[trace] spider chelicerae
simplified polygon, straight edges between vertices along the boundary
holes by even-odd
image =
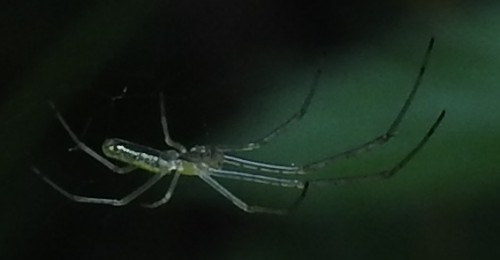
[[[287,165],[273,164],[240,158],[229,154],[232,153],[256,150],[273,140],[293,123],[299,120],[306,114],[317,87],[321,72],[320,69],[316,75],[312,85],[300,109],[284,122],[263,137],[249,143],[241,145],[203,145],[195,146],[189,149],[172,139],[169,133],[166,117],[163,94],[159,94],[160,118],[165,143],[173,149],[160,150],[115,138],[105,140],[102,146],[104,156],[128,164],[122,167],[118,166],[83,143],[71,129],[62,116],[56,109],[53,103],[49,102],[57,118],[78,148],[114,172],[120,174],[126,174],[138,169],[145,170],[152,173],[150,178],[144,183],[120,199],[115,199],[81,196],[70,193],[41,173],[39,169],[33,166],[32,170],[57,191],[71,200],[84,203],[105,204],[115,206],[124,206],[142,194],[167,175],[173,175],[169,186],[164,196],[155,202],[141,205],[150,208],[155,208],[169,201],[176,188],[180,175],[197,176],[229,200],[240,209],[251,213],[258,212],[278,214],[283,214],[296,207],[303,199],[310,183],[321,182],[327,182],[333,184],[344,184],[358,181],[379,180],[390,178],[400,170],[422,149],[441,122],[445,115],[445,110],[442,111],[419,143],[398,162],[388,169],[370,174],[338,177],[329,177],[322,179],[310,179],[308,174],[319,170],[340,159],[347,159],[386,143],[394,137],[414,98],[422,80],[434,42],[431,38],[415,82],[401,109],[386,132],[364,143],[358,145],[348,150],[332,155],[320,160],[302,165]],[[224,178],[299,189],[303,191],[290,207],[279,209],[250,205],[239,198],[219,183],[216,178]],[[231,166],[231,170],[224,167]]]

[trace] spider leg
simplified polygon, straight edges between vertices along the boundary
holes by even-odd
[[[309,107],[312,98],[316,90],[319,80],[321,74],[321,70],[318,70],[315,76],[314,80],[308,93],[300,109],[284,122],[277,126],[277,127],[261,138],[249,143],[240,145],[216,145],[217,150],[224,152],[228,152],[249,151],[257,149],[273,140],[276,137],[285,131],[291,124],[300,120],[306,113]]]
[[[290,208],[286,209],[275,209],[258,206],[253,205],[249,205],[233,194],[211,177],[209,173],[200,172],[198,176],[213,188],[229,200],[235,205],[239,208],[246,212],[251,213],[262,213],[277,214],[281,215],[289,213],[291,209],[294,209],[304,198],[307,191],[308,185],[305,186],[299,198],[294,202]]]
[[[161,122],[164,135],[164,140],[167,145],[176,149],[182,154],[187,152],[187,149],[181,144],[172,140],[169,133],[167,121],[166,116],[164,101],[164,97],[162,92],[160,92],[159,96],[160,102]]]
[[[236,171],[209,168],[210,176],[222,178],[252,182],[263,184],[272,185],[282,187],[303,189],[306,185],[303,181],[296,179],[289,179],[263,176],[256,174],[247,173]]]
[[[62,116],[57,110],[52,102],[49,101],[48,103],[55,113],[56,117],[69,135],[78,148],[102,164],[114,172],[120,174],[125,174],[131,172],[137,168],[134,166],[128,166],[120,167],[114,164],[96,152],[81,141],[79,139],[76,135],[70,128]]]
[[[391,177],[394,175],[406,165],[424,146],[428,141],[440,124],[445,115],[445,110],[443,110],[425,135],[417,145],[401,160],[390,169],[385,170],[372,174],[361,175],[332,178],[327,179],[309,180],[310,182],[317,183],[325,183],[337,185],[345,184],[355,182],[377,180],[386,179]]]
[[[102,204],[116,206],[123,206],[127,204],[139,196],[154,185],[156,183],[163,177],[166,175],[162,174],[155,174],[150,178],[146,182],[130,193],[120,199],[113,199],[103,198],[89,197],[77,195],[71,193],[62,188],[40,172],[36,167],[32,167],[32,170],[38,175],[47,183],[60,193],[69,199],[73,201],[83,203]]]
[[[383,145],[393,138],[396,134],[401,122],[406,114],[411,104],[420,85],[427,66],[428,61],[434,44],[434,38],[431,38],[427,47],[425,55],[418,74],[412,89],[399,112],[387,131],[383,134],[367,142],[345,151],[312,163],[306,164],[302,168],[304,172],[309,172],[317,170],[326,166],[327,165],[332,163],[339,159],[348,159],[370,150],[375,147]]]
[[[79,136],[83,138],[87,132],[89,127],[93,120],[93,119],[91,116],[87,121],[85,125],[85,126],[82,131],[79,135]],[[75,151],[79,149],[79,147],[75,144],[74,146],[69,148],[68,151],[71,152]]]
[[[234,166],[249,169],[266,173],[289,174],[303,174],[301,167],[295,166],[290,166],[274,164],[264,163],[245,159],[233,156],[228,155],[224,155],[224,160],[223,162]]]
[[[155,208],[164,204],[168,202],[172,196],[173,193],[177,185],[179,177],[180,177],[180,172],[178,171],[176,171],[171,181],[168,189],[164,196],[164,197],[159,200],[152,203],[142,203],[141,206],[148,208]]]

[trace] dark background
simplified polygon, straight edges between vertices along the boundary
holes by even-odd
[[[193,258],[216,259],[304,259],[309,258],[368,259],[492,259],[498,254],[499,232],[499,130],[500,5],[493,1],[136,1],[25,1],[3,1],[0,5],[0,181],[1,199],[0,254],[3,259],[53,258],[90,259],[166,259]],[[82,139],[97,151],[105,137],[118,137],[165,150],[159,120],[157,93],[164,91],[171,134],[184,145],[228,143],[243,143],[261,136],[295,112],[300,105],[318,68],[324,71],[307,117],[265,148],[243,155],[247,158],[277,163],[304,163],[342,151],[382,133],[400,108],[416,76],[429,37],[436,36],[436,45],[422,86],[397,138],[382,148],[322,170],[314,178],[375,172],[392,165],[417,143],[443,107],[449,111],[446,119],[423,151],[395,177],[387,181],[343,186],[312,186],[303,204],[290,216],[275,216],[243,213],[197,178],[183,177],[170,203],[155,210],[141,208],[137,203],[122,208],[72,203],[53,190],[29,169],[34,164],[57,183],[78,194],[108,197],[121,196],[149,176],[147,172],[118,177],[81,152],[67,152],[73,144],[45,103],[51,99],[78,134],[84,132]],[[253,205],[286,206],[299,194],[292,190],[228,181],[223,184]],[[158,185],[138,201],[150,201],[161,196],[167,182]],[[113,101],[127,87],[125,98]]]

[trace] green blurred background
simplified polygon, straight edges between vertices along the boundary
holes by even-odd
[[[55,259],[190,259],[300,259],[319,258],[352,259],[493,259],[499,252],[499,130],[500,5],[495,1],[168,1],[149,0],[97,1],[5,1],[0,8],[0,109],[1,175],[0,254],[4,260],[49,257]],[[82,139],[97,150],[105,137],[117,137],[163,149],[156,93],[165,92],[171,134],[184,145],[230,143],[243,143],[261,136],[295,112],[311,85],[316,69],[323,69],[318,91],[305,118],[265,148],[243,155],[247,158],[279,163],[305,163],[352,147],[385,131],[411,88],[430,36],[437,38],[425,79],[397,138],[382,148],[335,165],[317,173],[313,178],[377,172],[394,164],[416,144],[444,107],[448,115],[423,151],[395,177],[386,181],[343,186],[312,186],[302,206],[286,217],[243,213],[197,178],[182,178],[171,203],[154,210],[144,209],[135,204],[121,208],[71,203],[29,171],[33,164],[67,189],[80,194],[110,197],[122,195],[149,176],[141,172],[128,176],[116,176],[82,153],[66,151],[73,145],[45,103],[52,99],[78,134],[89,126]],[[296,191],[230,181],[222,183],[248,202],[278,207],[288,205],[298,195]],[[148,201],[160,197],[167,183],[160,184],[139,200]],[[126,86],[128,91],[124,99],[111,102]]]

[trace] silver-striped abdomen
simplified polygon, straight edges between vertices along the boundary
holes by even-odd
[[[174,170],[178,155],[178,153],[172,150],[164,152],[145,146],[120,139],[113,138],[105,140],[102,146],[102,151],[106,156],[151,172],[158,173],[160,172],[160,164],[164,171],[169,171]]]

